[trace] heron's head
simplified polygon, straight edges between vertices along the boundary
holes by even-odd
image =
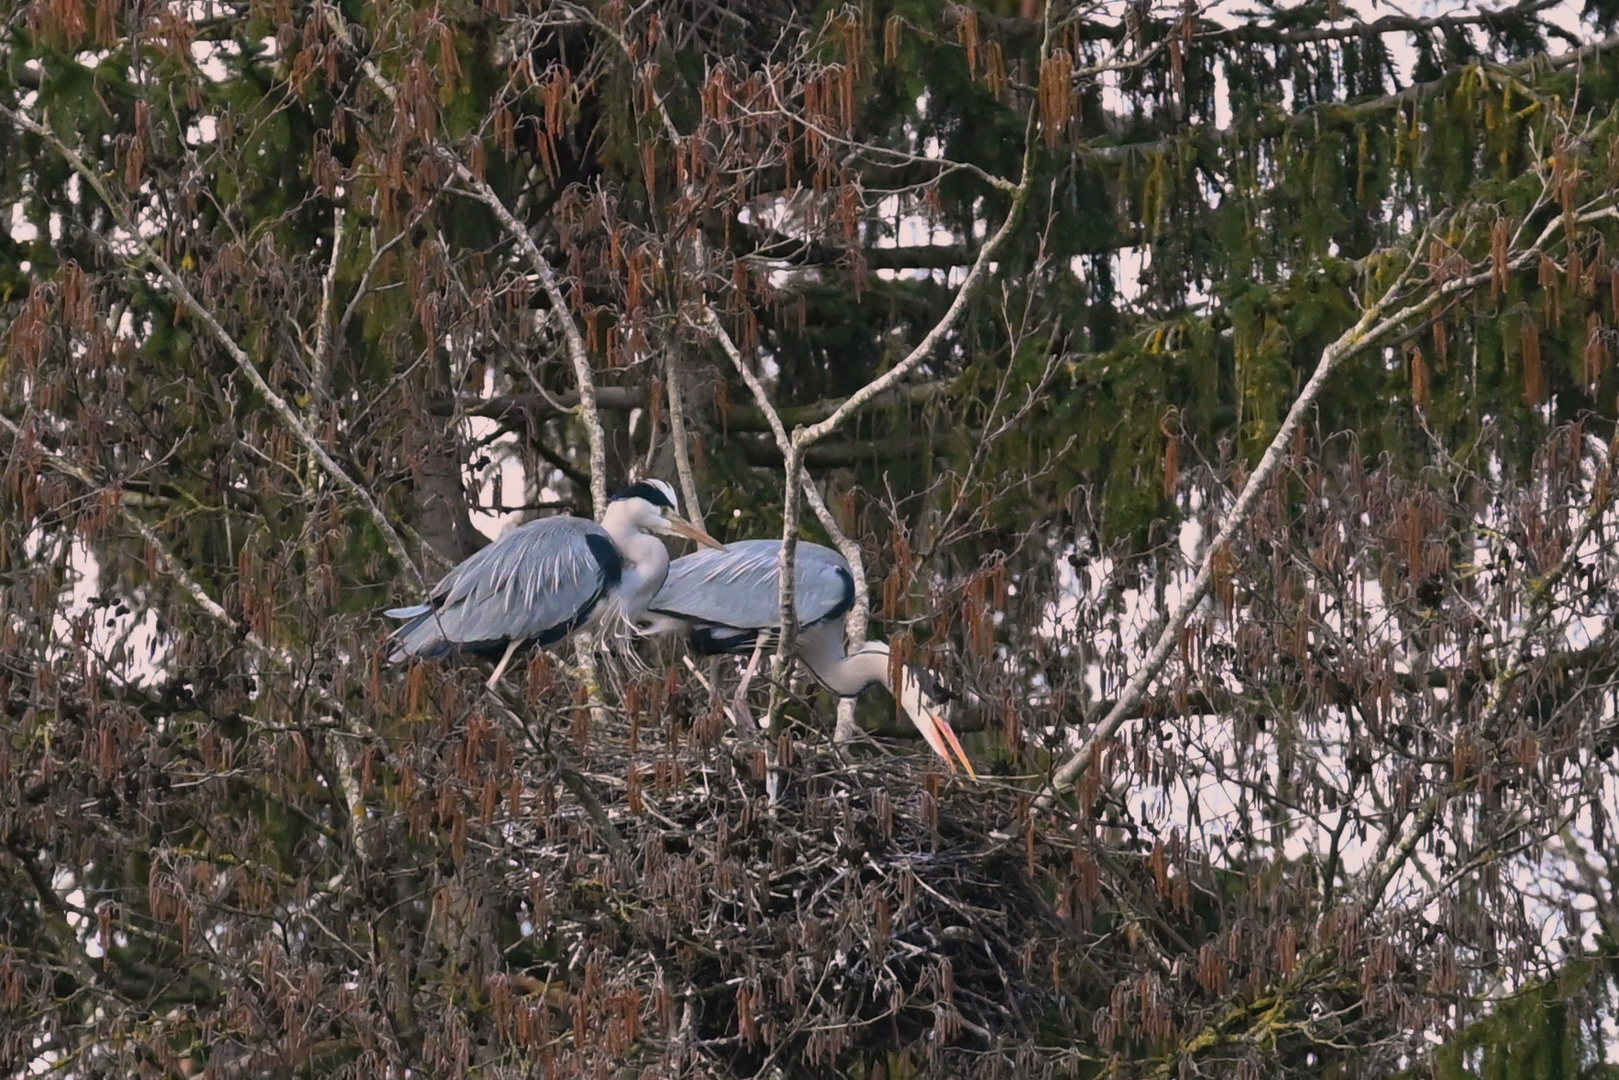
[[[634,525],[643,530],[666,535],[678,535],[716,549],[723,546],[704,530],[679,515],[675,493],[671,486],[663,480],[653,479],[635,483],[612,496],[610,510],[616,509],[627,516]]]

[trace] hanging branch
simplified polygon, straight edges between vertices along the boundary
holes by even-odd
[[[1212,542],[1207,545],[1193,581],[1188,584],[1140,668],[1134,673],[1110,710],[1076,752],[1055,769],[1037,797],[1035,806],[1049,810],[1059,792],[1073,786],[1135,709],[1178,645],[1181,631],[1211,585],[1215,560],[1247,521],[1263,491],[1282,464],[1287,447],[1304,416],[1319,397],[1333,371],[1348,358],[1365,351],[1431,309],[1489,284],[1495,272],[1493,267],[1482,272],[1449,279],[1422,298],[1384,315],[1398,299],[1421,260],[1427,237],[1426,231],[1413,248],[1406,266],[1381,296],[1364,310],[1363,315],[1324,350],[1312,376],[1300,392],[1254,471],[1250,474]],[[1506,263],[1511,270],[1521,270],[1539,257],[1567,219],[1560,216],[1549,221],[1535,242]],[[1619,216],[1612,204],[1573,215],[1573,222],[1581,224]],[[1437,807],[1421,828],[1424,833],[1437,818]],[[1401,856],[1390,865],[1390,876],[1403,860]],[[1416,841],[1403,854],[1408,856]]]
[[[192,293],[181,278],[136,227],[107,188],[101,175],[60,139],[53,131],[23,114],[0,105],[0,112],[15,126],[44,140],[98,195],[123,235],[118,238],[134,246],[137,260],[143,261],[156,271],[182,306],[209,331],[271,408],[281,422],[330,477],[365,509],[401,569],[415,586],[421,586],[420,572],[400,537],[370,492],[342,469],[298,416],[289,403],[271,388],[244,349],[228,333],[209,310]],[[92,232],[90,238],[110,254],[122,257],[112,239],[100,232]]]
[[[1412,84],[1392,94],[1350,102],[1325,102],[1282,116],[1268,116],[1212,130],[1198,126],[1186,126],[1175,134],[1147,141],[1078,148],[1075,155],[1083,161],[1117,163],[1146,160],[1155,155],[1173,154],[1178,146],[1218,147],[1251,144],[1254,140],[1280,137],[1296,129],[1320,126],[1326,117],[1336,123],[1363,120],[1412,103],[1424,102],[1456,76],[1456,68],[1431,81]],[[1505,80],[1577,67],[1619,48],[1619,35],[1612,35],[1599,41],[1552,56],[1542,55],[1505,64],[1475,65],[1486,75]],[[1331,35],[1345,32],[1337,30],[1327,30]]]
[[[580,417],[586,428],[590,459],[590,486],[593,514],[599,521],[607,505],[605,436],[599,419],[593,375],[584,339],[573,319],[567,316],[568,303],[555,271],[529,232],[488,184],[463,163],[459,154],[445,142],[436,138],[426,145],[445,163],[467,190],[461,192],[486,206],[533,267],[559,323],[578,387]],[[368,57],[359,62],[368,79],[391,103],[397,100],[398,90]],[[347,25],[335,6],[325,6],[327,23],[340,40],[349,41]]]

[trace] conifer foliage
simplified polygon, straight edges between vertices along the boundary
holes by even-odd
[[[3,1076],[1127,1076],[1605,1075],[1618,931],[1619,431],[1619,7],[1530,1],[1417,16],[1314,2],[1241,11],[1175,2],[597,0],[18,0],[0,27],[0,1072]],[[776,662],[745,698],[730,662],[687,662],[674,642],[535,653],[491,693],[475,661],[389,666],[380,609],[414,600],[504,517],[600,509],[615,485],[662,476],[722,540],[775,535],[836,544],[866,582],[849,622],[962,690],[952,715],[985,779],[943,775],[874,692],[855,715]]]

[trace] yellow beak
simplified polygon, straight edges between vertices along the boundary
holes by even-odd
[[[716,549],[723,549],[723,545],[698,526],[681,517],[671,515],[666,518],[666,524],[671,532],[694,541],[702,545]]]

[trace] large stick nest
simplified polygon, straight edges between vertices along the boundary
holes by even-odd
[[[1054,903],[1049,848],[1028,835],[1027,796],[1013,789],[946,779],[929,759],[866,754],[852,762],[828,751],[821,734],[805,732],[797,753],[787,740],[774,755],[710,713],[653,754],[647,731],[632,739],[598,711],[587,744],[554,731],[546,741],[556,766],[538,814],[505,830],[504,850],[491,852],[497,891],[516,908],[528,944],[508,951],[494,997],[500,1026],[558,1047],[557,1067],[648,1057],[695,1074],[822,1076],[832,1070],[908,1058],[918,1066],[992,1076],[1060,1065],[1067,1052],[1040,1048],[1042,1033],[1074,1032],[1086,953],[1075,905]],[[673,700],[668,715],[679,717],[686,702]]]

